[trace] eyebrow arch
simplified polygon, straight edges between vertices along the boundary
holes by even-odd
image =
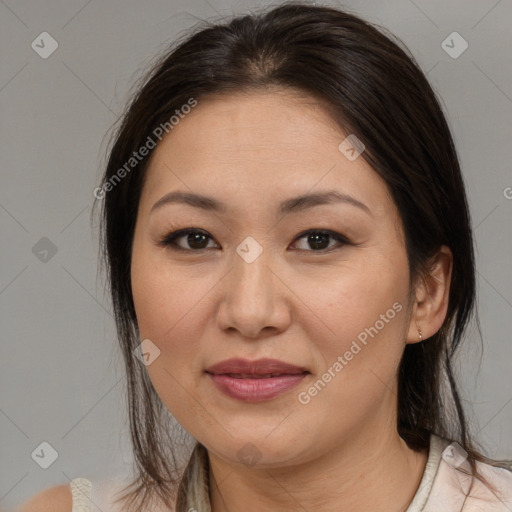
[[[279,206],[279,214],[287,214],[306,210],[315,206],[336,203],[344,203],[352,205],[364,211],[371,216],[373,216],[372,212],[365,204],[348,194],[332,190],[310,194],[306,194],[285,200]],[[150,214],[164,205],[177,203],[186,204],[190,206],[208,211],[212,211],[224,213],[228,210],[226,204],[215,199],[204,195],[182,191],[174,191],[165,195],[156,202],[151,209]]]

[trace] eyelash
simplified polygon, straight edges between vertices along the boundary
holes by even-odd
[[[175,251],[190,252],[194,252],[199,253],[203,251],[212,249],[213,248],[188,249],[180,247],[176,244],[176,240],[190,234],[202,234],[213,240],[213,237],[203,230],[191,228],[185,228],[170,233],[163,237],[157,244]],[[309,235],[314,234],[328,235],[342,246],[347,245],[352,245],[350,241],[344,236],[339,233],[329,230],[312,229],[301,233],[295,238],[294,242]],[[326,249],[316,250],[299,249],[303,251],[317,253],[329,253],[340,248],[338,245],[338,247],[334,246]]]

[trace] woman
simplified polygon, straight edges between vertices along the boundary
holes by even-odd
[[[249,511],[488,511],[512,511],[512,471],[478,453],[473,446],[452,371],[452,361],[473,312],[475,296],[475,268],[468,206],[454,143],[435,94],[412,57],[379,30],[355,16],[336,9],[295,3],[207,27],[184,40],[157,64],[127,110],[116,135],[102,184],[94,193],[103,206],[103,242],[120,343],[127,368],[131,432],[138,474],[130,488],[101,491],[87,479],[76,479],[47,496],[59,496],[63,511],[92,503],[104,510]],[[175,459],[169,412],[197,442],[183,473]]]

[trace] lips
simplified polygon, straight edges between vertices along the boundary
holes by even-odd
[[[231,398],[246,402],[262,402],[276,398],[298,385],[310,372],[304,368],[273,359],[261,359],[254,361],[242,359],[232,359],[215,364],[205,371],[216,387],[224,394]]]

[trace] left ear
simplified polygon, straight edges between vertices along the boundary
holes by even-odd
[[[420,280],[415,290],[415,301],[407,336],[406,343],[416,343],[425,340],[435,334],[441,327],[445,319],[448,307],[451,277],[452,273],[453,257],[451,250],[443,244],[432,260],[429,273]],[[421,329],[422,337],[420,338],[418,330]]]

